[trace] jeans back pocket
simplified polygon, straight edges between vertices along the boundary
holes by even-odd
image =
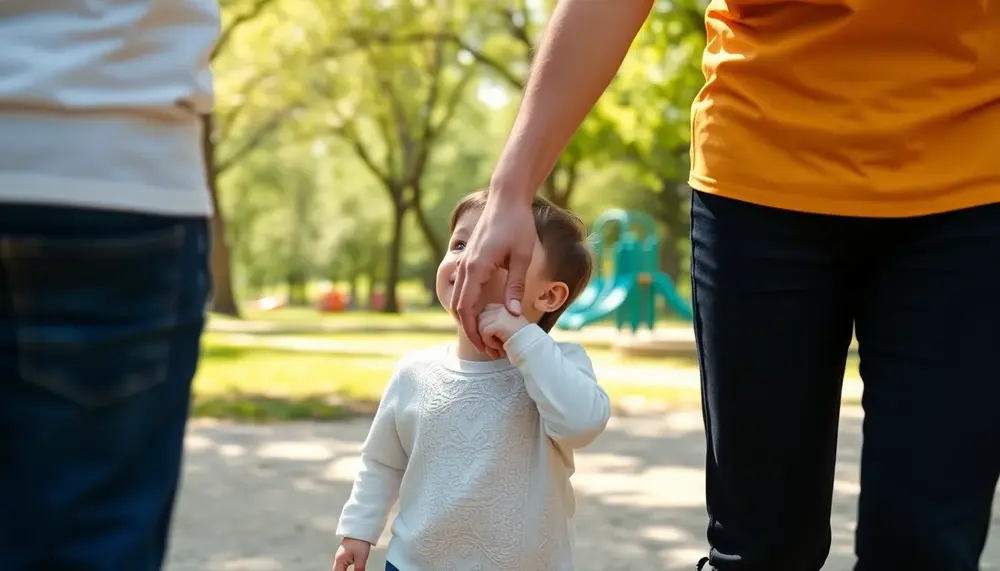
[[[172,224],[151,230],[94,238],[60,237],[5,237],[0,245],[16,330],[19,373],[23,381],[87,407],[107,406],[158,385],[167,378],[172,334],[177,322],[177,305],[183,282],[184,224]]]

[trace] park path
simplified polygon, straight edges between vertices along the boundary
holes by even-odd
[[[194,422],[188,436],[185,475],[174,523],[172,549],[166,571],[327,571],[336,545],[335,526],[358,466],[358,453],[370,421],[360,419],[342,423],[299,423],[258,426]],[[705,551],[702,465],[704,454],[701,418],[697,411],[677,411],[664,414],[614,417],[603,437],[577,455],[578,470],[573,479],[578,498],[577,557],[579,571],[634,569],[690,570]],[[850,571],[861,436],[861,414],[857,408],[844,409],[832,520],[834,544],[825,571]],[[983,563],[983,571],[1000,571],[1000,513],[994,515],[991,538]],[[382,570],[385,537],[367,567],[372,571]]]

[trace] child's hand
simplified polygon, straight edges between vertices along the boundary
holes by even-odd
[[[503,304],[488,304],[485,309],[480,315],[478,320],[480,335],[484,338],[492,337],[496,339],[502,344],[506,343],[512,336],[530,323],[524,316],[511,314]],[[495,359],[505,356],[501,353],[496,355],[492,349],[487,348],[487,352]]]
[[[356,571],[364,571],[371,548],[371,544],[365,541],[351,538],[344,538],[336,554],[332,570],[335,571],[347,571],[352,564]]]

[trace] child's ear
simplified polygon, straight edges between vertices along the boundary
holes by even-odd
[[[565,304],[569,296],[569,287],[563,282],[556,281],[550,283],[543,291],[535,301],[535,309],[544,314],[558,310]]]

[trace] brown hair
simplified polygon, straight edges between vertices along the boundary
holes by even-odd
[[[536,231],[546,255],[546,271],[551,279],[565,283],[568,288],[568,298],[559,309],[545,314],[537,324],[548,333],[564,311],[578,296],[590,280],[593,271],[594,261],[587,239],[587,229],[583,222],[574,214],[542,197],[535,197],[531,205]],[[453,232],[460,218],[468,211],[485,208],[488,194],[488,190],[477,190],[463,198],[455,207],[451,214],[449,231]]]

